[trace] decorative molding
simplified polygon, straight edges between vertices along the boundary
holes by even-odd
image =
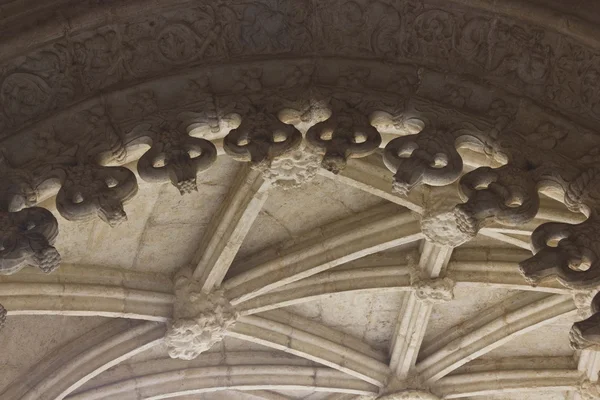
[[[191,268],[183,268],[178,273],[175,279],[175,286],[176,300],[174,306],[174,317],[165,336],[165,341],[170,357],[186,360],[192,360],[222,340],[226,333],[236,322],[239,315],[226,298],[222,290],[215,290],[209,293],[202,292],[202,284],[194,279]]]

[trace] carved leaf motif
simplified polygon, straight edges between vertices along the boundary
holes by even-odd
[[[33,74],[25,73],[13,73],[4,79],[0,88],[0,98],[2,101],[4,111],[9,118],[20,122],[24,118],[30,118],[46,111],[51,100],[52,94],[52,89],[45,80],[40,77]]]
[[[60,263],[60,255],[52,245],[58,233],[58,224],[52,213],[42,208],[34,207],[15,212],[8,212],[0,211],[0,274],[6,275],[15,273],[27,266],[36,266],[48,273],[56,269]]]

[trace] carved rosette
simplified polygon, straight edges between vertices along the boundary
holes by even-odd
[[[455,181],[459,178],[463,168],[463,160],[455,148],[453,133],[446,130],[438,130],[431,128],[427,128],[417,135],[402,136],[392,140],[386,145],[383,157],[385,164],[394,174],[393,190],[401,195],[405,195],[416,186],[420,184],[425,184],[433,186],[445,186]]]
[[[277,161],[281,156],[288,160],[292,160],[289,155],[300,147],[302,143],[302,134],[293,125],[282,123],[273,113],[263,112],[258,112],[244,116],[239,128],[232,130],[224,139],[224,149],[228,155],[239,161],[250,162],[252,167],[257,169],[268,175],[267,171],[275,161],[277,166],[289,165],[290,161],[283,164]]]
[[[115,226],[128,219],[122,205],[132,199],[137,192],[137,184],[134,173],[123,167],[106,167],[87,164],[81,164],[64,168],[65,178],[63,184],[57,195],[56,203],[58,210],[63,217],[73,221],[88,220],[96,216],[100,218],[111,226]]]
[[[223,291],[219,290],[207,293],[201,291],[201,285],[193,279],[191,269],[186,268],[178,272],[175,283],[176,302],[174,308],[174,318],[170,325],[165,337],[165,341],[170,357],[186,360],[191,360],[209,349],[224,338],[225,334],[236,322],[240,316],[225,296]]]
[[[326,121],[319,122],[310,128],[306,135],[307,143],[319,154],[323,156],[321,163],[322,167],[333,173],[337,174],[345,168],[348,158],[358,158],[365,157],[373,153],[381,143],[381,134],[371,125],[367,116],[359,110],[346,106],[347,107],[337,107]]]
[[[320,166],[319,157],[308,151],[303,149],[299,149],[281,156],[272,161],[269,168],[264,169],[263,174],[263,179],[271,183],[271,187],[285,189],[283,190],[297,188],[310,181],[315,177]]]
[[[42,208],[34,207],[15,212],[0,212],[0,274],[6,275],[15,273],[27,266],[35,266],[48,273],[56,269],[60,263],[60,256],[57,250],[52,246],[58,233],[58,224],[52,213]]]
[[[138,160],[138,170],[140,177],[146,181],[157,183],[170,182],[179,190],[182,195],[197,191],[196,177],[201,172],[207,169],[216,161],[217,153],[215,146],[208,140],[189,136],[187,133],[181,133],[167,124],[159,127],[157,132],[150,131],[146,132],[144,138],[149,138],[151,142],[151,148]]]

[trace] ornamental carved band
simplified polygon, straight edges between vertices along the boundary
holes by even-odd
[[[260,168],[267,180],[297,185],[317,174],[314,159],[318,154],[322,168],[340,174],[349,160],[381,151],[382,135],[391,140],[383,150],[385,163],[395,177],[389,184],[403,196],[420,185],[440,186],[458,181],[463,202],[441,213],[424,215],[421,228],[429,240],[455,247],[475,237],[488,224],[519,225],[534,219],[540,205],[539,190],[560,193],[569,209],[583,213],[589,218],[579,225],[552,223],[541,225],[532,236],[534,256],[521,263],[521,272],[531,284],[554,278],[570,288],[583,289],[600,285],[600,221],[600,134],[588,128],[600,123],[600,46],[593,37],[585,41],[571,33],[589,29],[584,20],[568,19],[579,28],[567,30],[563,24],[528,22],[524,14],[492,15],[489,10],[431,1],[330,0],[315,9],[312,1],[217,2],[174,2],[166,9],[150,1],[145,12],[98,26],[98,21],[72,29],[56,23],[26,38],[1,37],[3,53],[0,70],[0,219],[0,274],[14,273],[28,264],[49,272],[58,266],[60,257],[53,245],[58,229],[54,215],[35,206],[40,200],[56,196],[58,214],[69,220],[80,221],[96,217],[114,226],[126,220],[125,205],[137,192],[136,176],[122,165],[133,161],[142,144],[148,147],[136,166],[141,178],[150,182],[170,182],[183,194],[197,190],[196,178],[215,163],[220,139],[229,156]],[[234,314],[220,294],[197,294],[197,309],[181,305],[180,325],[173,323],[173,342],[209,343],[225,326],[235,320]],[[490,163],[462,175],[464,168],[463,151],[473,151]],[[220,315],[204,314],[202,305],[215,303],[223,310]],[[124,2],[113,2],[111,14],[127,8]]]
[[[219,290],[207,293],[201,291],[201,284],[192,278],[192,271],[189,267],[179,271],[175,279],[175,287],[176,301],[174,307],[174,317],[165,336],[165,342],[167,346],[168,352],[171,357],[186,360],[192,360],[209,349],[224,338],[226,331],[234,325],[239,316],[233,307],[224,295],[224,292]]]

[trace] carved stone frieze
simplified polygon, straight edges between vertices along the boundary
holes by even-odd
[[[58,223],[50,212],[42,208],[32,207],[16,212],[8,212],[0,211],[0,274],[6,275],[15,273],[27,266],[35,266],[48,273],[56,269],[60,263],[60,256],[57,251],[52,245],[58,233]]]
[[[170,357],[186,360],[192,360],[222,340],[227,330],[234,325],[239,316],[222,291],[218,290],[208,293],[202,292],[200,283],[193,279],[191,268],[182,268],[175,278],[175,287],[176,301],[174,307],[174,316],[165,337],[165,341]]]
[[[336,0],[320,6],[317,13],[311,1],[290,5],[273,0],[243,3],[228,1],[217,4],[172,3],[168,12],[150,3],[142,15],[131,15],[122,21],[98,27],[81,26],[59,39],[43,44],[43,39],[28,53],[20,42],[18,46],[3,46],[15,50],[15,58],[10,61],[10,52],[5,53],[0,93],[5,108],[0,125],[17,129],[57,109],[117,83],[148,79],[176,68],[242,58],[288,55],[300,56],[313,55],[368,58],[376,58],[390,61],[405,60],[411,64],[431,65],[456,74],[476,74],[497,86],[550,104],[557,110],[597,121],[600,115],[599,99],[594,90],[600,66],[598,51],[556,32],[553,26],[534,26],[520,20],[496,16],[475,8],[439,4],[432,0],[420,1],[372,2],[365,0]],[[460,107],[469,95],[465,88],[455,88],[446,100]],[[368,74],[357,69],[347,80],[348,85],[368,78]],[[63,8],[66,15],[71,11]]]

